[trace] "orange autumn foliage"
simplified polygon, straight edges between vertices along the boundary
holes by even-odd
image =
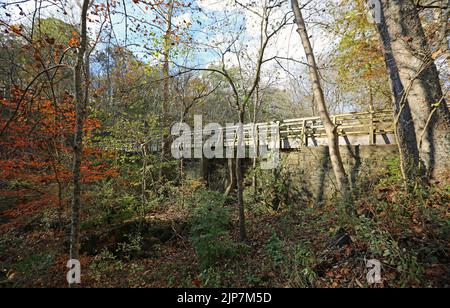
[[[0,197],[13,199],[16,205],[5,214],[12,216],[25,215],[29,214],[44,207],[54,207],[66,205],[68,197],[61,201],[61,189],[68,192],[72,178],[72,147],[75,124],[75,116],[73,98],[66,93],[57,103],[27,93],[25,103],[20,104],[17,114],[9,125],[4,135],[0,137]],[[100,128],[101,124],[97,119],[89,118],[85,122],[85,127],[84,131],[88,142],[83,151],[84,157],[82,168],[82,178],[84,184],[92,183],[103,179],[108,176],[113,176],[117,173],[105,164],[103,151],[89,142],[95,130]],[[17,107],[18,101],[24,94],[16,88],[13,92],[13,98],[9,100],[0,100],[0,127],[4,126],[13,112]]]

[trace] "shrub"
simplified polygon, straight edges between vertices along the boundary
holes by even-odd
[[[303,288],[308,287],[314,287],[316,281],[318,277],[314,269],[318,263],[318,261],[309,243],[301,243],[294,246],[290,254],[293,258],[292,262],[293,270],[291,270],[290,283],[293,287],[299,287]]]
[[[283,248],[284,244],[282,240],[278,237],[277,233],[273,230],[270,238],[265,247],[266,255],[268,255],[271,259],[274,264],[274,265],[278,266],[282,264],[284,256],[284,253]]]
[[[22,260],[15,264],[14,267],[17,271],[23,274],[32,273],[36,273],[41,274],[47,272],[53,264],[54,260],[54,252],[47,252],[45,253],[40,253],[31,255],[26,257]]]
[[[118,243],[117,253],[121,256],[127,260],[129,260],[134,256],[138,255],[141,252],[142,248],[142,243],[143,239],[141,235],[139,234],[128,234],[124,236],[127,238],[127,242]]]
[[[229,209],[224,207],[225,199],[221,194],[208,191],[204,189],[196,192],[192,200],[193,210],[191,216],[191,241],[197,254],[201,268],[206,269],[216,264],[221,260],[235,256],[237,249],[237,244],[233,242],[229,234],[230,216]]]
[[[117,258],[114,254],[106,249],[104,249],[100,254],[96,256],[92,263],[89,264],[90,273],[90,277],[94,279],[97,283],[103,283],[108,282],[108,277],[112,276],[118,272],[122,272],[125,266],[123,262]]]
[[[256,176],[257,182],[257,187],[256,192],[252,184],[245,191],[245,195],[247,202],[254,205],[254,210],[271,211],[278,211],[283,210],[293,204],[303,204],[312,196],[303,183],[300,186],[292,181],[296,176],[293,174],[284,161],[282,161],[280,166],[276,169],[272,170],[264,170],[260,168],[256,168],[250,171],[246,179],[250,179]]]
[[[314,269],[317,265],[319,261],[313,251],[313,248],[309,242],[299,243],[293,243],[289,241],[282,241],[273,229],[272,234],[265,247],[266,254],[271,260],[277,271],[281,272],[290,287],[298,287],[302,288],[309,287],[314,287],[317,278],[317,274]]]

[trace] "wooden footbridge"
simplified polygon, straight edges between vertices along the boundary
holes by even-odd
[[[341,145],[376,145],[395,144],[395,130],[393,120],[393,113],[390,109],[385,111],[352,113],[342,114],[331,116],[332,121],[337,127]],[[256,130],[270,126],[276,126],[280,136],[276,138],[280,143],[280,148],[285,150],[324,145],[328,143],[326,132],[320,117],[310,117],[297,119],[285,120],[281,122],[257,124],[255,126]],[[246,144],[251,144],[252,140],[251,135],[253,125],[247,125],[243,127]]]
[[[218,141],[225,147],[234,147],[238,146],[238,133],[242,138],[241,146],[244,142],[246,146],[257,146],[261,144],[267,145],[269,149],[277,147],[282,150],[287,150],[298,149],[302,147],[311,147],[327,145],[327,139],[325,130],[320,117],[309,117],[287,120],[243,125],[239,130],[239,126],[231,126],[221,129],[220,133],[216,132],[214,133],[219,136]],[[337,127],[340,140],[340,145],[383,145],[396,144],[395,131],[393,120],[393,110],[383,110],[372,112],[360,112],[340,114],[331,116],[332,121]],[[196,139],[195,132],[181,139],[193,149],[202,145],[195,142]],[[160,143],[156,142],[152,144],[152,151],[158,151]],[[200,140],[205,140],[209,138],[211,134],[202,133]],[[266,132],[261,140],[260,132]]]

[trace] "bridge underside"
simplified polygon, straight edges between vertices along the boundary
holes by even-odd
[[[339,144],[342,146],[374,145],[392,145],[396,144],[396,139],[395,134],[391,133],[381,133],[372,136],[368,134],[364,135],[344,135],[339,137]],[[302,144],[305,142],[300,138],[291,137],[281,140],[281,149],[285,150],[294,149],[298,149],[303,147],[328,146],[328,141],[326,136],[311,136],[306,140],[306,144]]]

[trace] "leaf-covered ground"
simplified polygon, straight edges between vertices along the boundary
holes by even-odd
[[[233,249],[204,266],[199,256],[203,248],[192,244],[192,216],[188,206],[169,205],[146,216],[146,223],[152,226],[144,231],[151,233],[149,245],[140,235],[137,241],[132,232],[121,238],[116,232],[104,232],[109,227],[102,225],[84,231],[84,239],[102,230],[101,243],[92,242],[97,251],[84,253],[82,259],[82,287],[333,287],[448,287],[450,265],[448,191],[436,191],[422,195],[405,194],[395,188],[387,188],[378,190],[372,197],[356,200],[357,214],[350,216],[343,215],[339,204],[330,203],[322,208],[303,203],[284,207],[278,211],[263,209],[256,204],[249,206],[247,213],[249,243],[233,245]],[[25,223],[21,217],[3,223],[0,244],[0,286],[25,287],[66,287],[66,263],[68,259],[67,231],[62,231],[44,222],[41,212]],[[382,284],[369,286],[366,279],[367,272],[366,263],[367,259],[379,259],[382,263]],[[236,220],[232,204],[226,206],[231,214],[230,224],[226,227],[233,243],[237,243]],[[211,246],[204,249],[220,249]],[[127,226],[123,232],[130,232]],[[159,236],[166,231],[166,236]]]

